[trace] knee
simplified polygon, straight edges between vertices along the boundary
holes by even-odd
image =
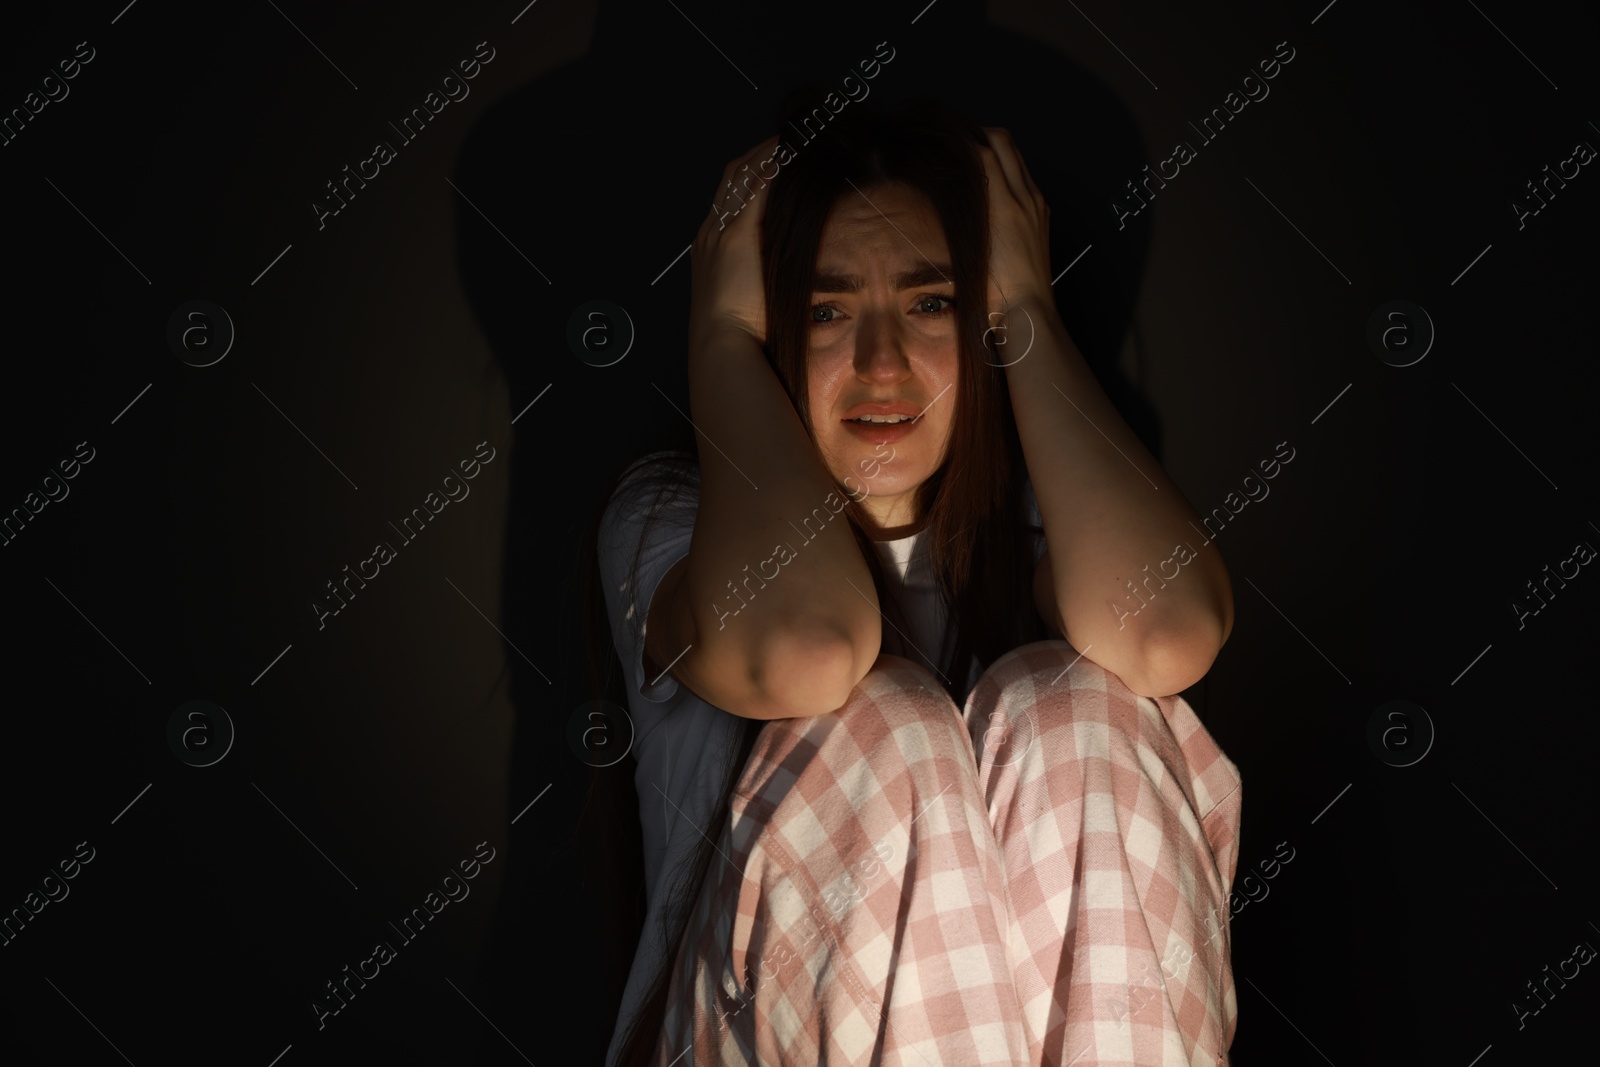
[[[839,709],[820,716],[769,720],[763,728],[763,747],[803,748],[823,755],[830,762],[844,762],[863,756],[872,762],[881,757],[910,760],[950,754],[965,744],[960,712],[934,674],[919,664],[899,656],[883,654],[877,660]]]
[[[1084,689],[1100,691],[1126,687],[1120,678],[1086,657],[1063,639],[1048,639],[1018,646],[997,658],[984,673],[983,680],[1003,688],[1029,684],[1041,692],[1059,690]]]
[[[866,675],[853,690],[845,707],[874,702],[888,694],[915,698],[910,702],[919,708],[929,704],[948,703],[948,694],[938,678],[924,666],[907,658],[886,653],[880,655]]]
[[[936,676],[926,668],[904,657],[882,654],[836,714],[843,726],[863,752],[896,751],[907,760],[948,755],[964,746],[964,730],[959,711]]]
[[[1041,701],[1076,693],[1101,693],[1108,699],[1123,703],[1144,699],[1133,692],[1120,677],[1084,656],[1064,640],[1052,639],[1023,645],[1004,653],[988,669],[979,683],[992,689],[1018,691]]]
[[[856,824],[871,824],[880,835],[924,805],[926,799],[949,789],[963,795],[975,761],[961,713],[933,673],[905,658],[883,654],[838,710],[810,718],[772,719],[765,724],[737,791],[746,799],[776,808],[785,802],[806,804],[823,790],[848,800],[836,812],[856,812],[849,825],[831,828],[846,837],[863,831]],[[813,778],[812,784],[799,788],[800,778]]]
[[[994,756],[1004,762],[1004,752],[1019,754],[1031,740],[1055,727],[1091,723],[1104,725],[1111,736],[1135,740],[1141,733],[1144,716],[1161,713],[1154,700],[1135,694],[1120,677],[1084,656],[1064,640],[1056,639],[1024,644],[1000,656],[984,673],[973,691],[971,713],[975,746],[981,738],[1004,737],[1004,748],[995,747]]]

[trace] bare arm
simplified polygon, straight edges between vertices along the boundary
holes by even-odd
[[[1013,326],[1030,316],[1038,334],[1026,357],[1007,369],[1013,405],[1049,548],[1040,566],[1048,569],[1057,615],[1042,614],[1084,656],[1118,675],[1138,695],[1159,696],[1180,692],[1205,675],[1232,628],[1233,604],[1227,569],[1215,544],[1175,553],[1175,546],[1194,544],[1196,512],[1113,407],[1059,321],[1053,301],[1035,298],[1015,306],[1006,317]]]
[[[664,577],[652,601],[646,628],[647,656],[712,705],[748,718],[769,719],[824,714],[841,706],[878,656],[882,624],[870,572],[843,513],[844,501],[763,351],[766,326],[758,236],[764,193],[727,221],[714,208],[693,244],[694,289],[688,362],[691,414],[699,446],[702,485],[689,554]],[[776,137],[727,167],[725,179],[772,148]]]
[[[1198,515],[1112,405],[1063,326],[1051,295],[1048,266],[1048,210],[1006,134],[994,130],[985,160],[990,179],[992,224],[996,229],[996,292],[990,294],[991,308],[1003,312],[1011,339],[1030,344],[1023,356],[1007,353],[1006,372],[1013,410],[1049,546],[1035,583],[1053,592],[1053,603],[1039,603],[1041,616],[1087,658],[1113,672],[1139,695],[1162,696],[1179,692],[1204,676],[1232,628],[1233,602],[1227,570],[1214,544],[1189,552]]]

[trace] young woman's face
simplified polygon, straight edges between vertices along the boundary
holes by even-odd
[[[831,473],[867,510],[879,526],[879,540],[915,532],[921,520],[915,509],[915,489],[941,465],[951,436],[959,359],[949,252],[939,217],[925,195],[902,182],[850,192],[839,199],[826,223],[819,247],[811,311],[808,316],[807,383],[813,438]],[[852,418],[884,411],[916,418],[896,425],[865,425]]]

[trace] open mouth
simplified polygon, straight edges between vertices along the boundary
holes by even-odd
[[[873,444],[890,444],[898,441],[912,433],[921,425],[922,416],[897,415],[893,416],[865,416],[841,421],[851,435],[862,441]]]

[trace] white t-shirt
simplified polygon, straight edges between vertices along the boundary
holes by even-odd
[[[628,469],[604,512],[599,533],[599,563],[613,639],[625,674],[643,841],[647,899],[645,924],[625,988],[621,1010],[607,1058],[608,1067],[615,1063],[622,1037],[642,1003],[647,986],[669,959],[664,930],[670,918],[666,909],[686,871],[680,869],[702,841],[701,830],[715,838],[718,830],[705,825],[718,804],[738,717],[708,704],[678,682],[668,670],[647,679],[643,661],[645,624],[653,594],[666,572],[689,552],[698,500],[699,471],[684,456],[658,452],[644,457]],[[944,633],[944,616],[921,532],[891,541],[875,542],[886,578],[907,619],[907,634],[885,625],[880,651],[909,658],[934,670]],[[683,489],[669,489],[647,532],[645,527],[663,481],[655,462],[668,457],[683,464],[691,483]],[[1025,494],[1030,524],[1042,526],[1030,483]],[[963,692],[969,692],[982,673],[975,656]],[[1043,531],[1035,534],[1035,562],[1045,553]],[[635,586],[630,588],[633,561],[644,537]]]

